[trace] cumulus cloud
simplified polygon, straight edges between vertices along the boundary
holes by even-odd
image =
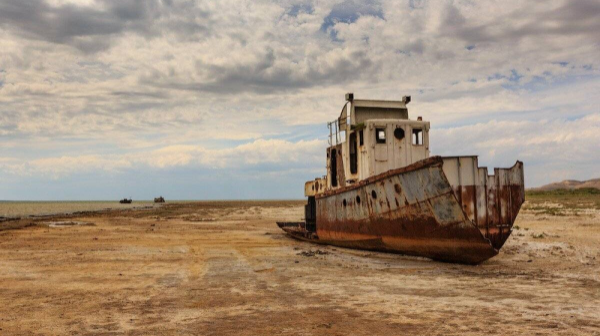
[[[123,33],[131,31],[146,37],[155,37],[169,32],[186,36],[202,34],[207,32],[207,28],[203,23],[209,22],[209,14],[202,9],[189,2],[130,0],[111,1],[55,1],[47,2],[43,0],[20,1],[16,0],[5,0],[0,3],[0,24],[5,29],[16,33],[26,38],[71,46],[87,53],[91,53],[104,50],[110,46],[111,38]],[[176,21],[169,20],[172,15],[178,16]],[[153,24],[160,21],[160,30]]]
[[[498,167],[509,167],[518,159],[525,163],[526,179],[527,186],[538,186],[547,182],[567,179],[576,176],[596,176],[598,167],[598,152],[600,144],[600,113],[595,113],[574,120],[564,119],[542,119],[535,121],[502,121],[494,120],[483,123],[437,130],[431,135],[432,147],[433,152],[440,155],[453,155],[460,154],[465,155],[480,154],[479,164],[489,168]]]
[[[238,169],[242,167],[258,167],[265,171],[285,169],[310,168],[324,160],[326,142],[318,140],[292,142],[273,139],[269,140],[260,139],[231,148],[219,149],[209,149],[201,146],[183,145],[168,146],[149,151],[145,151],[116,155],[85,155],[73,156],[45,157],[28,160],[22,160],[15,158],[0,158],[0,173],[21,176],[43,175],[55,179],[63,178],[75,174],[98,172],[113,174],[119,174],[138,169],[155,169],[162,170],[180,167],[212,169]]]
[[[441,132],[477,124],[516,122],[533,123],[541,131],[551,130],[558,123],[583,119],[598,112],[600,81],[599,2],[555,0],[546,2],[496,1],[289,0],[277,1],[227,0],[220,1],[160,0],[2,0],[0,4],[0,154],[9,160],[0,162],[2,172],[29,171],[32,176],[67,176],[76,174],[72,160],[82,160],[81,166],[90,172],[112,166],[118,173],[139,166],[148,169],[177,169],[181,167],[241,167],[258,163],[275,164],[279,157],[304,165],[303,155],[312,156],[304,147],[323,140],[327,132],[323,124],[338,116],[344,93],[352,90],[358,98],[397,99],[406,93],[413,96],[409,113],[426,117]],[[559,159],[543,155],[540,146],[526,159],[533,164],[543,164],[567,177],[584,178],[588,171],[560,168]],[[476,132],[472,142],[489,143],[488,133]],[[452,140],[448,151],[459,151],[466,147]],[[553,178],[549,175],[543,178],[531,177],[537,185]],[[315,159],[312,168],[323,169],[322,161]],[[53,171],[42,171],[44,166],[64,167]],[[37,167],[33,161],[53,159]],[[273,151],[253,151],[262,146]],[[494,148],[472,148],[486,152]],[[585,155],[576,149],[572,155]]]
[[[445,35],[458,38],[469,44],[506,42],[519,43],[522,39],[558,37],[565,37],[569,39],[585,37],[599,42],[599,38],[596,33],[600,27],[597,17],[600,13],[600,4],[596,1],[588,0],[572,1],[551,3],[540,6],[534,3],[524,4],[525,8],[516,8],[506,5],[504,9],[497,8],[499,3],[490,5],[480,4],[500,11],[483,19],[467,20],[467,16],[456,6],[452,3],[448,3],[441,25],[442,30]],[[469,11],[472,19],[477,11]]]

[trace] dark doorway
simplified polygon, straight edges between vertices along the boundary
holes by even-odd
[[[349,138],[350,156],[350,173],[352,174],[356,174],[357,172],[357,139],[356,132],[351,133]]]
[[[337,153],[336,149],[331,149],[330,154],[330,166],[331,186],[336,188],[338,184],[337,179]]]
[[[316,232],[316,201],[314,196],[310,196],[306,205],[305,204],[305,208],[306,230],[310,232]]]

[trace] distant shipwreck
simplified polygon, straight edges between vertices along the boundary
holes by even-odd
[[[278,226],[294,238],[320,243],[352,248],[383,251],[426,257],[436,260],[472,264],[478,264],[496,255],[511,233],[513,224],[524,200],[524,178],[523,163],[518,160],[512,168],[494,168],[494,175],[488,175],[486,167],[478,167],[477,156],[430,157],[429,146],[430,123],[420,117],[416,120],[409,120],[407,106],[411,96],[404,96],[402,101],[356,100],[348,93],[339,119],[329,123],[329,146],[327,150],[327,175],[305,183],[305,196],[309,198],[305,210],[305,222],[277,222]]]

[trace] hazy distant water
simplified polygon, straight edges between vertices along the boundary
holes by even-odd
[[[131,204],[121,204],[117,201],[0,201],[0,217],[22,217],[34,215],[45,215],[63,213],[69,213],[81,211],[95,211],[107,209],[124,209],[137,207],[152,206],[155,204],[151,201],[135,201]]]

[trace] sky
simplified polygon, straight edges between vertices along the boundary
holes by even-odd
[[[421,116],[431,122],[430,143],[431,155],[478,155],[481,167],[510,167],[518,160],[524,161],[526,188],[566,179],[600,178],[600,2],[596,0],[503,1],[351,0],[218,0],[0,0],[0,200],[102,200],[123,198],[148,199],[161,195],[168,199],[302,199],[304,182],[325,174],[326,122],[336,119],[343,105],[345,92],[354,92],[356,99],[398,99],[410,94],[409,117]]]

